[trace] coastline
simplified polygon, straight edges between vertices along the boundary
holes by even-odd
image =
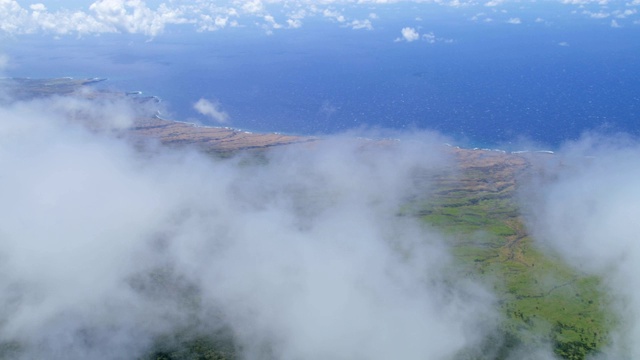
[[[218,146],[223,151],[245,148],[259,148],[294,143],[319,141],[326,135],[288,134],[277,132],[257,132],[250,129],[243,129],[230,126],[220,126],[203,124],[184,120],[166,119],[158,109],[155,114],[149,116],[148,120],[137,120],[132,131],[147,136],[158,137],[162,143],[194,143],[203,142],[209,144],[208,151]],[[72,93],[82,87],[108,81],[108,78],[95,77],[91,78],[75,78],[66,76],[46,79],[34,79],[26,77],[12,77],[0,78],[0,86],[4,85],[17,93],[19,98],[30,98],[58,94],[67,94]],[[554,150],[532,150],[524,149],[511,151],[494,147],[463,147],[449,143],[443,143],[444,146],[450,147],[458,150],[487,152],[516,155],[533,154],[555,154]],[[100,90],[101,94],[112,96],[121,96],[130,97],[142,102],[151,101],[155,103],[161,103],[162,99],[154,95],[145,96],[141,90],[134,90],[119,92],[108,90]],[[373,141],[386,139],[363,138]],[[360,138],[356,131],[353,136]],[[330,137],[331,133],[325,136]]]

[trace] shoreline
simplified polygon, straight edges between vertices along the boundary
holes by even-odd
[[[338,136],[352,132],[355,137],[362,138],[358,136],[357,129],[346,130],[339,133],[317,134],[292,134],[275,131],[267,132],[238,128],[231,126],[223,126],[211,125],[185,120],[177,120],[164,118],[159,110],[151,117],[158,120],[185,125],[196,128],[231,131],[248,135],[265,136],[273,136],[296,137],[317,140],[327,137]],[[69,87],[76,88],[108,81],[108,78],[95,77],[91,78],[76,78],[68,76],[61,77],[41,79],[26,77],[6,77],[0,78],[0,81],[9,81],[24,85],[28,88],[33,87],[37,93],[38,85],[49,89],[58,85],[62,90]],[[502,149],[498,147],[488,146],[467,147],[456,145],[449,143],[443,143],[444,146],[462,150],[483,151],[517,155],[528,154],[555,154],[555,151],[546,149],[528,150],[530,149],[510,150]],[[107,93],[121,94],[134,99],[147,100],[151,100],[157,103],[161,103],[162,99],[157,96],[151,95],[143,95],[143,91],[139,90],[128,90],[126,91],[107,91]],[[381,137],[379,138],[370,138],[370,140],[388,140],[388,138]],[[402,139],[393,139],[399,141]]]

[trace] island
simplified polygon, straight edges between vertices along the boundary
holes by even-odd
[[[601,279],[580,272],[556,257],[545,253],[535,245],[524,223],[522,210],[515,199],[520,184],[541,170],[537,165],[556,156],[549,152],[507,152],[482,149],[465,149],[443,144],[442,148],[456,160],[452,167],[434,174],[435,189],[428,201],[409,199],[397,215],[416,218],[448,235],[455,260],[449,271],[486,285],[497,294],[503,318],[500,333],[488,338],[480,346],[488,349],[500,345],[491,352],[492,359],[510,359],[512,349],[549,345],[557,356],[564,359],[583,359],[598,352],[610,342],[610,333],[616,324],[616,316],[608,308],[608,298],[601,288]],[[131,125],[115,134],[136,141],[152,139],[169,148],[192,148],[217,158],[228,158],[240,153],[249,153],[256,157],[272,148],[317,144],[325,140],[321,137],[255,133],[224,127],[211,127],[164,119],[156,113],[138,115]],[[144,97],[138,92],[118,92],[99,90],[84,93],[79,90],[104,79],[84,79],[60,78],[52,79],[0,79],[0,86],[10,95],[4,102],[74,94],[90,99],[106,98],[126,98],[141,104],[156,101],[154,97]],[[187,330],[179,334],[168,334],[157,339],[156,347],[144,359],[162,360],[177,359],[236,359],[233,336],[223,331],[209,336],[193,335]],[[0,343],[0,359],[10,358],[13,351],[19,351],[19,344]],[[354,139],[373,146],[393,146],[391,141]],[[468,353],[462,352],[457,359],[477,359],[477,349],[469,349]],[[95,129],[96,125],[88,122],[87,127]]]

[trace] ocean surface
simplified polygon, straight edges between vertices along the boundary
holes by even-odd
[[[396,42],[404,25],[391,17],[386,21],[378,21],[374,31],[360,30],[309,22],[302,29],[280,30],[271,35],[255,29],[230,29],[209,33],[182,33],[178,28],[154,39],[131,35],[128,41],[106,35],[54,40],[36,35],[4,43],[3,50],[11,56],[13,65],[5,70],[5,76],[38,77],[105,77],[110,79],[101,86],[159,96],[163,101],[165,118],[217,125],[193,110],[193,104],[201,98],[216,102],[231,117],[228,126],[250,131],[302,134],[330,134],[352,129],[379,128],[398,130],[436,130],[452,138],[453,142],[462,146],[521,148],[523,144],[536,148],[556,148],[566,141],[579,138],[586,131],[640,135],[640,34],[637,27],[616,29],[606,26],[589,26],[578,21],[550,26],[538,25],[482,24],[464,28],[442,16],[435,20],[426,18],[413,25],[423,33],[433,31],[436,41]]]

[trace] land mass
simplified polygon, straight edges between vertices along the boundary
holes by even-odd
[[[449,235],[456,261],[451,271],[484,283],[497,294],[504,318],[499,341],[491,337],[483,346],[495,348],[485,357],[460,354],[460,359],[502,359],[510,357],[513,349],[549,343],[557,356],[566,359],[582,359],[602,348],[609,340],[609,333],[615,324],[614,318],[607,308],[607,298],[601,289],[599,278],[580,273],[559,259],[546,254],[535,246],[524,224],[522,211],[515,198],[520,182],[537,171],[535,164],[555,155],[544,153],[507,153],[498,151],[464,149],[442,145],[456,160],[453,168],[435,175],[436,189],[434,195],[424,202],[418,200],[409,202],[402,211],[402,215],[415,217]],[[193,124],[162,119],[158,113],[138,115],[123,133],[135,139],[154,139],[170,147],[192,146],[216,156],[228,156],[241,151],[261,152],[269,148],[322,141],[317,137],[271,134],[256,134],[230,128],[200,126]],[[109,97],[121,97],[144,103],[156,100],[152,97],[141,97],[139,93],[117,93],[106,91],[78,92],[82,88],[101,79],[1,79],[0,84],[14,101],[57,95],[79,94],[88,98]],[[187,339],[174,346],[151,354],[150,359],[169,359],[190,358],[196,354],[202,358],[231,359],[234,351],[216,351],[217,342],[204,339]]]
[[[135,117],[132,124],[126,130],[130,136],[134,137],[155,139],[166,145],[175,146],[195,146],[206,152],[221,154],[252,149],[257,150],[296,143],[316,141],[316,138],[268,133],[252,133],[231,128],[221,127],[200,126],[195,124],[162,119],[159,115],[151,111],[147,114],[142,114]],[[59,95],[67,95],[74,94],[88,99],[103,98],[124,99],[142,104],[159,101],[155,96],[141,96],[140,92],[119,92],[95,90],[88,92],[79,91],[89,85],[106,80],[101,78],[81,79],[64,78],[46,79],[14,78],[0,79],[0,87],[8,96],[10,101],[31,99]]]

